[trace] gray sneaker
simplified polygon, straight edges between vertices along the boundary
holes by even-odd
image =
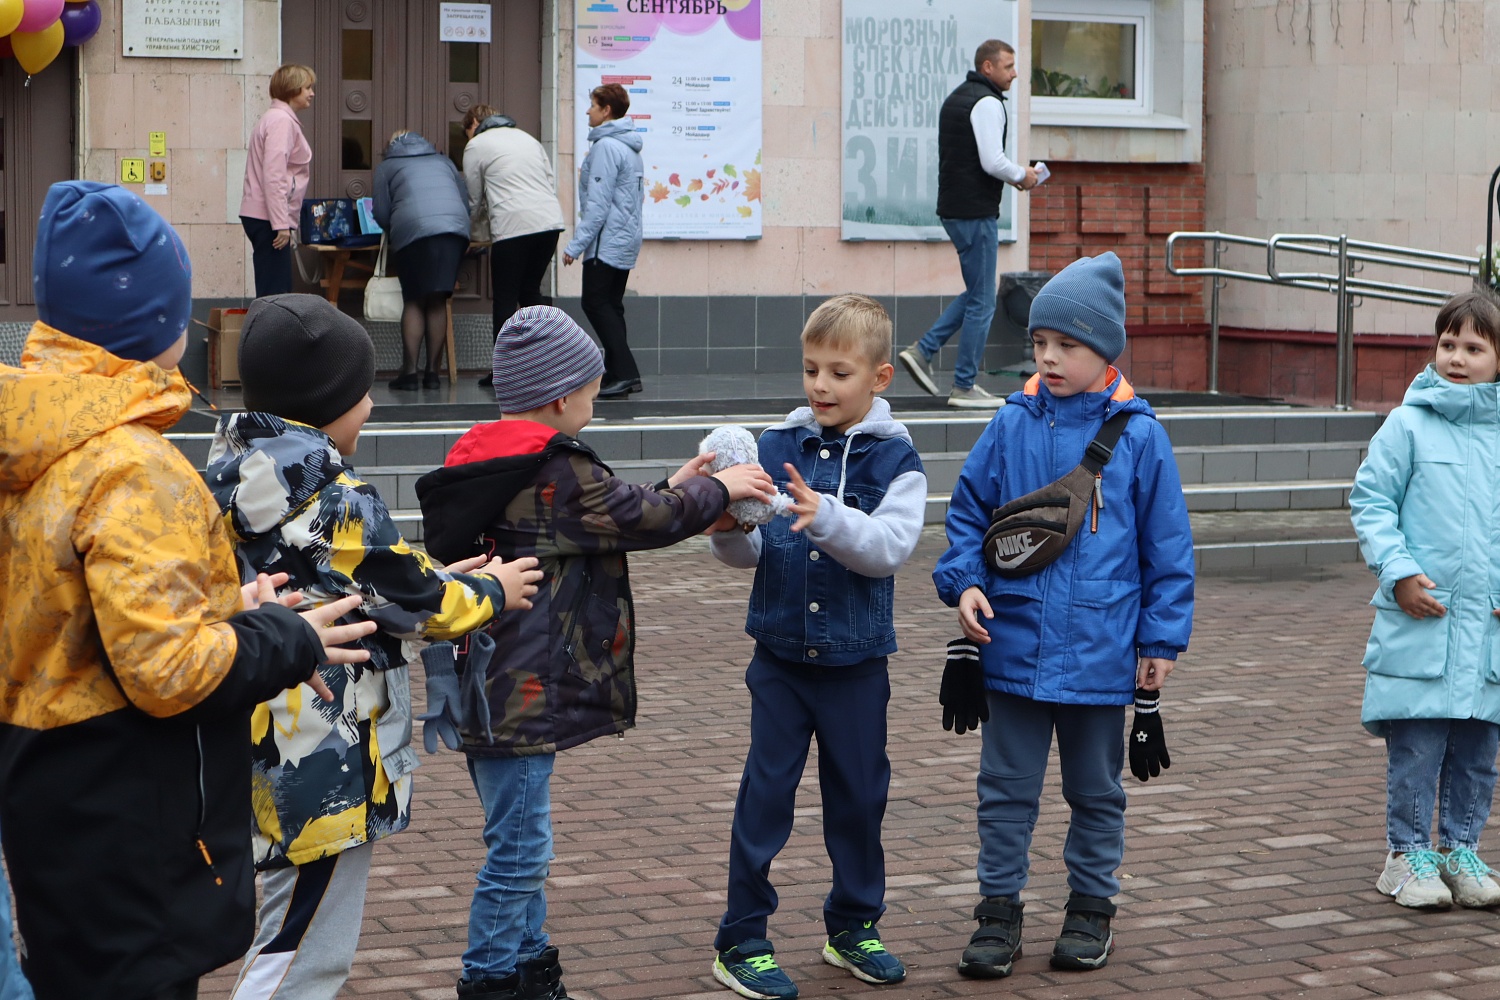
[[[1472,908],[1486,908],[1500,905],[1500,886],[1494,878],[1496,873],[1472,850],[1467,848],[1455,848],[1442,859],[1439,874],[1444,884],[1450,889],[1454,902],[1461,907]]]
[[[1433,850],[1418,850],[1399,855],[1389,854],[1384,869],[1377,883],[1379,891],[1394,898],[1397,903],[1403,906],[1421,909],[1450,909],[1453,903],[1452,893],[1441,877],[1440,870],[1444,860]]]
[[[967,389],[954,388],[948,397],[947,405],[951,407],[981,409],[995,409],[1005,404],[1003,399],[988,392],[978,385],[974,385]]]
[[[913,345],[899,352],[898,357],[912,377],[923,390],[932,395],[939,395],[938,387],[932,376],[929,362],[923,357],[917,345]]]

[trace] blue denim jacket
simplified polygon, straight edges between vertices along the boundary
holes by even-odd
[[[745,631],[783,660],[842,667],[896,651],[893,617],[894,574],[913,551],[920,535],[927,488],[921,461],[904,426],[890,417],[889,404],[877,397],[866,419],[839,438],[826,440],[808,407],[793,412],[785,423],[766,429],[759,441],[759,461],[783,488],[789,480],[783,465],[790,462],[812,488],[824,495],[817,517],[804,532],[791,532],[792,521],[781,517],[745,536],[732,532],[713,535],[714,554],[729,565],[756,569]]]

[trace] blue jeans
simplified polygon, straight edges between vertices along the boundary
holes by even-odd
[[[469,771],[485,811],[484,838],[488,853],[478,876],[469,919],[469,945],[463,956],[464,978],[470,981],[508,977],[519,962],[537,958],[549,943],[543,928],[546,912],[544,886],[552,856],[553,841],[550,819],[550,785],[555,753],[503,758],[468,758]]]
[[[1497,777],[1495,760],[1500,743],[1500,725],[1476,719],[1418,719],[1387,721],[1388,777],[1387,835],[1390,851],[1399,852],[1430,849],[1434,808],[1440,800],[1438,828],[1440,847],[1476,849],[1489,815]]]
[[[1121,783],[1124,747],[1124,707],[1047,703],[989,690],[990,719],[982,725],[982,747],[978,780],[978,824],[980,839],[977,872],[982,895],[1016,897],[1028,881],[1029,854],[1054,728],[1056,732],[1063,795],[1072,812],[1063,852],[1070,889],[1083,895],[1108,899],[1120,890],[1115,873],[1123,859],[1126,796]]]
[[[758,645],[745,675],[751,698],[751,739],[732,823],[727,904],[714,947],[723,952],[747,940],[767,937],[768,920],[779,900],[768,873],[773,860],[786,843],[793,828],[795,800],[812,740],[816,739],[825,846],[832,865],[832,885],[824,904],[825,926],[831,936],[855,922],[877,921],[884,911],[885,871],[881,835],[891,773],[886,743],[890,687],[885,656],[851,666],[819,667],[783,661]]]
[[[5,878],[0,873],[0,1000],[33,1000],[33,993],[21,970],[13,942],[10,899]]]
[[[996,308],[996,278],[998,255],[998,218],[978,219],[941,219],[942,223],[958,254],[966,290],[952,301],[936,322],[917,344],[919,351],[929,362],[956,331],[962,330],[954,374],[954,388],[965,389],[972,387],[978,373]]]

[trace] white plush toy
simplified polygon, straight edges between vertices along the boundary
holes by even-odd
[[[714,429],[700,442],[699,455],[714,451],[715,457],[706,468],[709,473],[718,472],[735,465],[748,464],[759,466],[757,442],[748,430],[740,426],[726,425]],[[731,502],[726,510],[741,524],[748,527],[769,523],[776,516],[793,516],[790,507],[794,501],[790,496],[779,494],[770,502],[754,499],[744,499]]]

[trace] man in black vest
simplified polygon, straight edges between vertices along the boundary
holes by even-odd
[[[948,406],[966,408],[996,408],[1002,401],[975,383],[995,309],[999,206],[1006,182],[1027,191],[1039,183],[1036,169],[1009,161],[1004,151],[1009,122],[1004,96],[1016,76],[1014,49],[1007,42],[991,39],[981,44],[975,54],[975,68],[944,102],[939,115],[939,173],[937,214],[957,251],[966,290],[953,301],[922,339],[899,353],[900,360],[922,388],[936,396],[939,391],[930,369],[931,360],[955,332],[962,331]]]

